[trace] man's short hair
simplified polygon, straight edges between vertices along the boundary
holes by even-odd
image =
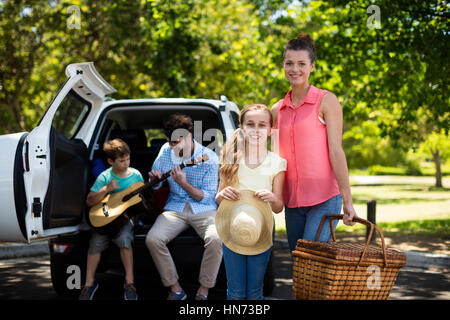
[[[103,147],[106,157],[114,161],[118,158],[120,158],[130,154],[130,149],[128,145],[121,139],[117,138],[117,139],[110,140],[104,143]]]
[[[191,117],[187,115],[183,114],[175,113],[177,114],[173,114],[168,117],[164,124],[164,132],[167,138],[171,139],[172,135],[173,132],[178,129],[184,129],[188,131],[189,133],[193,133],[193,122]]]

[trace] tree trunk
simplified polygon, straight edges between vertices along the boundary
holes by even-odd
[[[439,150],[436,150],[436,151],[432,153],[433,157],[433,160],[435,164],[436,172],[435,174],[436,180],[435,186],[438,187],[442,187],[442,179],[441,164],[441,160]]]
[[[15,122],[16,120],[15,127],[18,129],[14,130],[18,132],[24,131],[24,126],[25,128],[23,115],[19,100],[17,97],[11,104],[11,108],[14,116]]]

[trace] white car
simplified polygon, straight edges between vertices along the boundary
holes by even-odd
[[[104,142],[113,138],[121,138],[129,145],[131,152],[131,167],[138,169],[146,180],[159,150],[166,140],[162,130],[164,119],[176,112],[190,115],[194,121],[194,139],[211,148],[219,155],[221,147],[238,125],[239,108],[224,96],[219,100],[171,98],[114,100],[105,96],[117,91],[104,80],[96,70],[92,62],[71,64],[66,68],[67,80],[54,99],[36,128],[31,131],[0,136],[0,241],[17,242],[31,242],[49,238],[51,273],[54,290],[60,294],[78,295],[77,291],[67,287],[68,268],[78,264],[84,276],[90,228],[87,222],[88,209],[85,203],[87,194],[96,177],[107,165],[102,148]],[[196,281],[195,276],[199,269],[203,252],[203,243],[193,230],[189,229],[168,243],[181,278]],[[152,219],[147,223],[135,224],[134,258],[135,273],[151,277],[158,283],[159,277],[145,243],[145,237],[152,224]],[[114,245],[102,254],[98,272],[121,269],[119,253]],[[272,263],[270,259],[265,281],[264,294],[269,295],[273,287]],[[222,294],[227,287],[223,263],[215,286],[222,288]],[[155,193],[156,200],[165,201]]]
[[[0,241],[30,242],[58,235],[77,231],[85,213],[85,197],[92,181],[89,173],[92,161],[100,157],[102,143],[112,137],[121,137],[130,144],[132,164],[145,176],[150,169],[155,155],[155,149],[161,146],[161,139],[154,139],[155,145],[147,146],[146,135],[158,136],[164,117],[173,112],[183,112],[191,115],[204,132],[218,129],[224,135],[232,133],[240,111],[235,104],[225,99],[221,101],[201,99],[146,99],[118,100],[104,99],[107,95],[117,91],[106,82],[96,70],[92,62],[71,64],[65,69],[68,79],[55,98],[37,126],[30,133],[24,132],[0,136],[0,206]],[[217,141],[217,145],[223,141]]]

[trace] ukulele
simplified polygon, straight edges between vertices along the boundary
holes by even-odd
[[[92,207],[89,212],[89,220],[91,225],[98,231],[105,234],[111,234],[119,231],[124,224],[129,221],[130,217],[124,212],[129,208],[141,202],[141,201],[146,202],[145,197],[142,193],[170,177],[170,173],[174,170],[172,169],[165,173],[160,178],[148,183],[141,182],[137,182],[122,191],[106,195],[100,202]],[[209,159],[207,155],[204,155],[194,159],[184,162],[180,165],[180,169],[196,165],[205,162]]]

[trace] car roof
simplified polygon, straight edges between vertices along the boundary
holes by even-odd
[[[145,103],[151,104],[155,104],[159,103],[164,104],[187,104],[198,103],[207,104],[217,108],[217,109],[221,106],[225,105],[224,101],[211,99],[191,98],[153,98],[131,99],[123,99],[115,100],[110,98],[106,98],[102,108],[105,108],[111,105],[118,104],[147,104]],[[239,109],[235,103],[231,101],[227,101],[226,106],[235,112],[239,113]]]

